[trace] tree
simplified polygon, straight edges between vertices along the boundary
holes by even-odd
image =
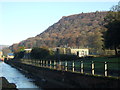
[[[8,53],[12,53],[12,51],[8,48],[3,48],[2,52],[3,50],[3,55],[6,56],[7,56]]]
[[[104,26],[108,29],[106,30],[108,31],[104,32],[104,42],[105,48],[114,49],[115,51],[116,56],[118,53],[117,49],[120,48],[120,3],[119,1],[118,5],[112,7],[111,12],[110,10],[105,18],[106,25]]]
[[[37,48],[33,48],[31,52],[31,54],[30,54],[33,59],[45,59],[48,55],[49,57],[49,50],[48,50],[44,48],[39,48],[35,47]]]
[[[14,56],[15,59],[20,59],[24,57],[25,51],[21,51],[13,53],[15,54],[15,58]]]

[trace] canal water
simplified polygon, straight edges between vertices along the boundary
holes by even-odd
[[[11,83],[15,83],[18,89],[19,88],[32,88],[36,90],[37,89],[39,89],[42,90],[36,86],[33,82],[34,80],[33,79],[29,79],[19,71],[16,69],[5,63],[0,61],[0,77],[4,77]]]

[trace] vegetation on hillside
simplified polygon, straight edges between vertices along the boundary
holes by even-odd
[[[58,46],[63,47],[86,48],[90,48],[91,53],[100,53],[98,54],[102,53],[102,48],[103,42],[101,41],[102,37],[101,32],[102,31],[104,27],[103,28],[104,22],[104,17],[106,16],[107,12],[100,12],[96,11],[96,12],[87,13],[83,13],[69,16],[65,16],[56,23],[51,26],[46,30],[42,33],[33,38],[29,38],[23,41],[18,44],[15,44],[11,46],[11,49],[15,51],[21,46],[25,46],[26,48],[41,47],[43,46],[48,47],[56,47]]]
[[[18,52],[19,48],[22,46],[26,48],[31,48],[36,47],[40,48],[41,47],[46,47],[50,48],[57,47],[65,47],[84,48],[89,48],[90,52],[90,54],[105,54],[104,51],[106,49],[115,49],[115,53],[118,54],[117,48],[118,50],[120,47],[120,1],[115,7],[114,5],[110,12],[99,12],[99,11],[88,13],[83,13],[69,16],[65,16],[56,23],[51,26],[46,30],[42,33],[34,37],[26,39],[18,44],[15,44],[9,47],[15,52]]]

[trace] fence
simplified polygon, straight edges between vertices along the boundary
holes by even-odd
[[[34,60],[26,59],[22,59],[21,62],[26,64],[30,64],[35,66],[40,67],[48,68],[58,70],[67,71],[79,73],[86,73],[94,75],[99,75],[110,76],[114,76],[119,77],[120,73],[120,70],[109,70],[111,69],[110,67],[108,72],[108,65],[111,65],[106,62],[97,62],[91,61],[93,62],[78,61],[58,61],[48,60],[50,61],[44,60]]]

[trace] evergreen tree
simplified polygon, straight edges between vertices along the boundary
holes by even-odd
[[[104,26],[108,29],[107,30],[104,34],[104,40],[105,48],[114,49],[117,56],[118,52],[117,49],[120,48],[120,3],[119,1],[118,5],[112,7],[111,11],[109,11],[107,17],[106,15],[105,22],[108,23]]]

